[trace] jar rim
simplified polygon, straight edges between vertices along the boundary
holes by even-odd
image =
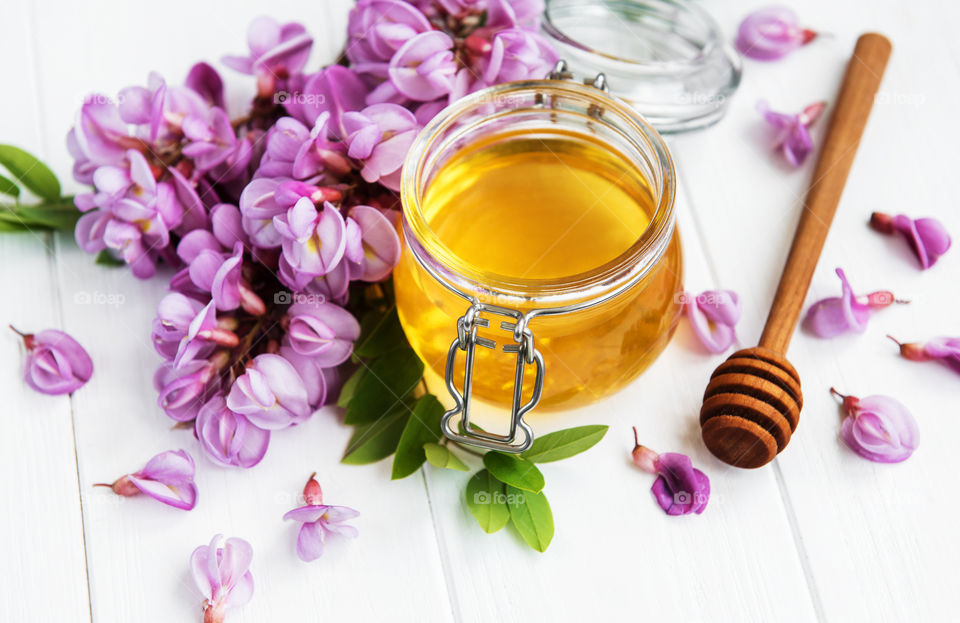
[[[705,43],[694,57],[683,59],[673,59],[653,61],[627,57],[603,51],[585,43],[571,36],[557,25],[555,15],[551,10],[556,8],[553,2],[546,2],[542,26],[544,31],[554,39],[593,55],[630,66],[632,71],[649,76],[664,75],[675,76],[680,71],[704,63],[718,48],[722,42],[719,27],[713,17],[702,8],[690,3],[673,2],[669,0],[661,0],[657,3],[641,2],[612,2],[604,1],[590,3],[615,14],[619,5],[632,7],[649,6],[653,4],[663,4],[697,19],[707,34]]]
[[[635,283],[651,270],[666,250],[672,236],[675,223],[676,176],[673,160],[661,135],[630,106],[594,87],[568,81],[547,79],[504,83],[483,89],[462,98],[436,115],[420,132],[410,148],[401,174],[401,191],[404,236],[416,260],[446,286],[467,299],[482,293],[510,306],[519,306],[536,301],[538,307],[548,308],[605,297],[625,284]],[[519,278],[480,272],[452,252],[430,226],[422,210],[425,171],[430,147],[465,116],[495,102],[521,101],[523,96],[548,97],[568,97],[585,101],[607,113],[615,114],[641,148],[642,154],[654,168],[654,179],[648,180],[655,195],[655,209],[646,228],[631,246],[615,258],[582,273],[556,278]],[[485,114],[478,124],[502,118],[503,114]],[[514,108],[506,114],[535,108]],[[542,104],[543,111],[554,110]]]

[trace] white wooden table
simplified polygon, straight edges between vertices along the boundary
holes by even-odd
[[[732,288],[742,295],[741,344],[755,344],[782,265],[813,163],[794,171],[771,157],[754,104],[762,96],[776,109],[795,110],[818,99],[832,100],[857,33],[874,29],[891,36],[894,53],[807,302],[839,291],[833,267],[843,266],[857,290],[889,289],[913,302],[877,313],[866,333],[823,342],[798,332],[789,353],[804,381],[806,404],[800,426],[787,452],[758,472],[737,470],[717,462],[701,445],[696,418],[705,381],[721,357],[702,354],[685,324],[655,366],[623,392],[587,410],[533,419],[539,431],[585,423],[606,422],[612,428],[601,444],[583,456],[544,467],[558,532],[546,555],[534,553],[510,530],[484,536],[460,500],[467,475],[443,470],[390,483],[388,461],[361,468],[338,463],[349,433],[332,408],[321,412],[300,430],[277,434],[263,463],[249,471],[221,469],[199,460],[200,505],[192,512],[177,511],[144,498],[122,499],[92,486],[137,468],[157,451],[182,447],[201,457],[189,431],[175,431],[157,406],[151,378],[158,361],[149,341],[150,321],[165,286],[163,279],[139,282],[126,271],[99,267],[66,235],[3,235],[0,239],[0,320],[26,330],[62,327],[88,348],[96,365],[92,381],[71,398],[39,396],[22,384],[19,339],[11,332],[0,333],[0,388],[3,396],[0,476],[5,502],[0,522],[0,621],[199,622],[199,597],[188,574],[187,556],[217,532],[244,537],[254,545],[255,598],[228,620],[250,622],[294,620],[517,621],[599,619],[904,621],[953,618],[960,581],[956,442],[960,435],[960,378],[944,367],[899,360],[886,332],[908,340],[960,333],[960,249],[949,252],[934,269],[920,273],[902,242],[870,232],[864,223],[873,209],[938,217],[960,237],[956,194],[960,47],[955,30],[960,14],[954,2],[816,0],[794,5],[808,25],[832,34],[778,63],[746,62],[744,80],[726,119],[709,130],[670,139],[682,180],[678,201],[689,289]],[[0,45],[4,83],[0,107],[0,140],[33,149],[70,181],[64,136],[84,95],[142,83],[151,69],[179,82],[193,61],[244,51],[246,24],[259,13],[303,21],[316,37],[313,66],[332,58],[343,42],[348,2],[162,2],[5,0]],[[877,465],[856,457],[839,442],[840,412],[827,391],[832,384],[845,393],[894,395],[910,407],[921,425],[921,447],[904,465]],[[714,494],[703,516],[667,518],[650,498],[650,478],[628,464],[632,424],[654,450],[688,452],[712,480]],[[280,520],[310,472],[317,470],[328,500],[360,509],[360,539],[331,546],[319,561],[306,565],[294,555],[296,526]],[[705,2],[729,33],[758,1]],[[241,104],[253,88],[248,79],[224,71],[234,103]]]

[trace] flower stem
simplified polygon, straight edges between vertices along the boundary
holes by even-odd
[[[830,393],[840,398],[842,400],[840,401],[844,400],[848,397],[847,396],[842,394],[832,387],[830,387]]]

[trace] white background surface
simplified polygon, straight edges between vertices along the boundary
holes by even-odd
[[[65,235],[3,235],[0,239],[0,320],[27,331],[62,327],[86,346],[95,361],[94,379],[71,398],[36,395],[21,382],[21,351],[14,333],[0,333],[0,390],[3,395],[0,484],[6,498],[0,521],[0,621],[199,622],[201,597],[189,577],[187,556],[216,532],[245,537],[254,547],[255,598],[228,620],[247,622],[296,620],[517,621],[600,619],[901,621],[952,617],[960,581],[955,442],[960,435],[960,378],[942,366],[901,361],[885,333],[909,340],[960,334],[960,250],[953,249],[930,271],[920,272],[902,241],[880,237],[864,225],[872,210],[938,217],[960,237],[956,190],[960,49],[955,31],[960,15],[954,2],[815,1],[793,4],[807,25],[831,34],[776,64],[746,61],[744,80],[726,119],[709,130],[670,140],[683,182],[678,200],[689,290],[732,288],[744,301],[741,345],[756,344],[792,234],[813,163],[794,171],[772,157],[753,103],[765,97],[776,110],[795,111],[818,99],[832,101],[856,34],[875,28],[894,40],[893,56],[807,302],[839,292],[834,266],[843,266],[857,291],[888,289],[913,302],[877,313],[866,333],[824,342],[798,332],[789,353],[803,380],[806,407],[789,449],[769,467],[751,472],[726,467],[709,455],[699,440],[697,414],[708,375],[723,358],[700,352],[686,325],[653,368],[619,395],[581,411],[532,419],[538,431],[600,421],[612,427],[605,440],[584,456],[544,467],[557,533],[546,555],[530,551],[511,530],[485,536],[461,503],[466,474],[436,471],[390,483],[388,461],[358,468],[338,463],[349,432],[330,408],[299,429],[276,434],[264,462],[250,471],[224,470],[198,459],[199,506],[187,514],[142,497],[124,500],[91,486],[137,469],[158,451],[182,447],[202,458],[190,431],[175,431],[156,405],[151,378],[158,361],[149,341],[150,321],[166,284],[162,278],[142,283],[125,271],[100,268]],[[63,2],[51,0],[5,0],[0,51],[5,85],[0,103],[0,141],[25,146],[51,163],[64,182],[72,178],[63,138],[84,95],[143,83],[150,69],[180,82],[193,61],[245,51],[245,26],[258,13],[303,22],[316,37],[312,67],[331,60],[343,42],[348,2]],[[904,465],[878,465],[859,459],[838,440],[840,413],[827,391],[832,384],[845,393],[894,395],[912,409],[921,427],[921,447]],[[632,424],[654,450],[686,452],[711,477],[714,494],[703,516],[668,518],[648,493],[651,479],[628,464]],[[281,520],[308,475],[316,469],[329,502],[358,508],[360,539],[331,546],[319,561],[305,565],[295,555],[296,525]],[[704,3],[731,36],[742,15],[764,3],[737,0]],[[242,103],[252,91],[250,80],[223,70],[233,102]]]

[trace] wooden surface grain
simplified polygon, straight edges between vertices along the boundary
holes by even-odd
[[[255,598],[228,620],[247,623],[285,620],[530,621],[664,618],[686,621],[898,621],[950,618],[960,577],[954,444],[960,433],[960,380],[945,367],[901,361],[885,333],[907,340],[958,334],[960,251],[953,250],[923,273],[901,241],[876,235],[865,224],[873,210],[939,217],[956,236],[960,231],[956,194],[960,45],[953,32],[960,10],[944,0],[921,3],[811,0],[795,6],[804,23],[828,34],[776,64],[747,61],[743,82],[724,121],[709,130],[669,139],[680,172],[679,215],[689,290],[734,288],[745,303],[738,348],[756,343],[797,221],[813,163],[795,171],[773,157],[754,102],[765,97],[775,110],[796,111],[816,100],[833,99],[857,34],[871,29],[886,33],[897,45],[805,304],[840,291],[833,269],[842,265],[857,292],[888,289],[913,302],[878,312],[865,333],[825,341],[797,332],[789,355],[804,380],[805,414],[787,450],[761,471],[736,470],[715,460],[700,442],[698,416],[704,386],[723,357],[700,350],[685,323],[656,365],[622,392],[587,409],[531,418],[538,431],[600,421],[611,426],[607,437],[587,454],[543,467],[557,532],[547,553],[535,554],[510,530],[484,535],[462,504],[466,474],[436,470],[390,483],[388,462],[359,468],[338,463],[348,433],[334,409],[323,410],[300,429],[276,434],[264,463],[249,471],[226,470],[198,460],[199,506],[187,514],[138,498],[121,500],[90,486],[137,468],[157,451],[183,447],[199,455],[189,431],[175,431],[156,405],[151,377],[158,360],[149,342],[149,324],[165,283],[136,281],[127,271],[96,267],[67,234],[0,236],[0,320],[26,330],[62,327],[88,348],[97,367],[92,381],[72,398],[36,396],[22,383],[18,339],[7,331],[0,360],[4,432],[0,446],[6,502],[0,521],[0,621],[198,621],[201,598],[188,576],[188,553],[217,532],[244,537],[254,545]],[[313,64],[331,59],[343,42],[348,2],[133,3],[110,0],[68,4],[48,0],[7,0],[0,46],[6,81],[0,104],[0,140],[36,150],[67,181],[71,164],[63,139],[84,96],[143,82],[151,69],[179,82],[193,61],[245,50],[245,25],[259,13],[303,21],[316,37]],[[921,447],[901,465],[874,465],[855,456],[838,439],[840,412],[827,391],[831,385],[846,393],[895,395],[920,421]],[[667,518],[650,498],[650,478],[629,465],[633,424],[653,450],[685,452],[711,477],[714,493],[703,516]],[[296,527],[281,520],[309,473],[316,470],[329,501],[358,508],[360,538],[331,547],[319,561],[305,565],[294,556]],[[702,3],[731,34],[742,15],[764,3],[734,0]],[[241,106],[254,85],[224,69],[232,103]]]

